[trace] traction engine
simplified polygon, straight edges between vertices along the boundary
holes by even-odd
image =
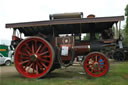
[[[112,32],[108,34],[105,34],[105,30],[109,31],[113,24],[118,22],[119,21],[123,20],[123,16],[117,17],[108,17],[98,18],[94,16],[96,15],[90,15],[86,18],[83,18],[83,13],[81,12],[79,13],[74,13],[54,14],[50,15],[50,20],[46,21],[31,22],[23,23],[6,24],[7,29],[8,28],[13,28],[14,32],[13,34],[13,38],[11,47],[15,48],[15,53],[14,58],[15,66],[18,72],[25,77],[30,78],[38,78],[46,76],[48,73],[56,69],[63,67],[67,67],[73,65],[74,60],[79,56],[83,56],[82,60],[83,64],[83,67],[87,75],[91,76],[92,77],[100,77],[104,75],[108,72],[109,66],[109,62],[107,58],[107,56],[103,51],[102,53],[102,49],[107,47],[108,48],[115,45],[117,41],[116,39],[113,39],[113,35],[111,35]],[[19,32],[24,34],[27,38],[24,39],[16,36],[16,30],[20,31]],[[86,33],[86,37],[88,35],[89,40],[82,39],[84,33]]]

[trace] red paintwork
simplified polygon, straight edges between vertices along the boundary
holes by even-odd
[[[84,61],[84,68],[88,75],[92,76],[93,77],[100,77],[104,75],[108,72],[109,67],[109,63],[106,57],[102,54],[98,52],[93,52],[88,55],[86,57]],[[95,67],[96,62],[98,65],[97,66],[99,67]],[[101,58],[103,60],[104,61],[100,62]],[[90,62],[90,58],[91,60],[93,62]]]
[[[12,36],[12,40],[20,40],[20,38],[16,36]]]
[[[14,55],[15,59],[15,66],[19,73],[24,76],[28,78],[39,78],[45,76],[49,71],[52,66],[54,57],[54,53],[53,50],[50,45],[47,41],[41,38],[37,37],[33,37],[26,39],[21,42],[16,49],[15,56]],[[33,55],[37,55],[35,56],[33,58]]]
[[[88,44],[89,46],[88,42],[82,42],[80,43],[75,43],[74,49],[75,53],[75,56],[85,55],[86,53],[90,52],[90,48],[88,48]]]
[[[70,61],[72,58],[71,52],[69,52],[68,56],[60,56],[63,62],[68,61]],[[71,51],[71,49],[72,45],[70,44],[64,44],[62,45],[61,43],[60,48],[62,48],[62,46],[66,46],[69,47],[69,51]]]

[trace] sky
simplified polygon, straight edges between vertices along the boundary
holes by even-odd
[[[10,29],[5,28],[5,24],[8,23],[26,22],[33,21],[37,21],[48,20],[49,18],[49,14],[59,13],[74,12],[83,12],[85,17],[90,14],[94,14],[97,16],[95,17],[113,16],[117,16],[124,15],[125,11],[124,10],[127,4],[128,4],[128,0],[0,0],[0,43],[5,43],[9,40],[11,40],[12,32],[12,30]],[[123,24],[122,26],[122,28],[125,23],[126,22],[121,23]]]

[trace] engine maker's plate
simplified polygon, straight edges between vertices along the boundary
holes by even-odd
[[[59,45],[67,44],[74,45],[74,38],[71,36],[68,36],[64,37],[57,37],[56,39],[56,43],[57,47]]]

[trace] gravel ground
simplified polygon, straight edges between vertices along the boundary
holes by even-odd
[[[65,71],[65,76],[73,76],[68,74],[73,74],[74,76],[74,74],[78,75],[81,74],[85,74],[82,66],[78,63],[77,63],[75,64],[73,65],[75,66],[71,66],[68,68],[63,68],[56,70],[49,75],[48,76],[48,77],[55,76],[59,76],[64,74]],[[19,78],[24,77],[20,75],[16,69],[15,66],[0,66],[0,79],[11,78],[18,78],[21,77]],[[71,70],[74,69],[76,70]]]
[[[13,73],[17,72],[15,67],[13,66],[0,66],[0,75],[11,73],[12,73],[15,72]]]
[[[0,81],[2,81],[8,78],[9,79],[11,79],[14,78],[12,79],[16,78],[21,77],[21,76],[16,69],[15,66],[0,66]]]
[[[17,77],[15,78],[20,77],[24,77],[20,75],[16,69],[14,65],[11,66],[0,66],[0,79],[5,78],[10,78]],[[57,70],[56,69],[53,73],[52,71],[53,74],[52,75],[50,74],[52,76],[54,76],[54,73],[58,73],[63,74],[64,72],[68,74],[66,76],[72,73],[73,74],[77,74],[75,75],[80,74],[85,74],[85,73],[82,66],[78,63],[74,63],[76,64],[73,64],[73,66],[69,66],[71,67],[65,69],[65,68]],[[115,65],[114,66],[117,64],[120,64],[122,62],[116,62],[112,60],[109,60],[111,64],[111,66]]]

